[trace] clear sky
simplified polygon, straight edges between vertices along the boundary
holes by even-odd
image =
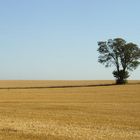
[[[113,68],[106,68],[97,62],[98,61],[97,42],[111,38],[121,37],[125,39],[129,42],[131,41],[140,46],[140,0],[0,0],[0,79],[38,79],[55,80],[64,79],[68,80],[75,79],[79,80],[84,79],[113,79],[112,72]],[[140,67],[131,74],[131,79],[140,79]]]

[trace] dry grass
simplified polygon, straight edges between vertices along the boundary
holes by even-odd
[[[56,140],[76,140],[80,139],[87,140],[140,140],[140,84],[135,85],[112,86],[90,87],[68,88],[58,88],[30,89],[0,89],[0,140]],[[20,87],[51,86],[58,85],[56,86],[69,85],[92,85],[101,84],[112,83],[112,81],[0,81],[0,87]]]

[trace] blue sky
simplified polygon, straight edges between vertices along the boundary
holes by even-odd
[[[140,46],[140,7],[140,0],[0,0],[0,79],[32,79],[61,80],[70,80],[72,79],[76,80],[87,79],[114,79],[112,75],[112,70],[115,68],[106,68],[97,62],[98,61],[97,42],[101,40],[106,40],[110,38],[122,37],[129,42],[131,41]],[[130,79],[140,79],[140,67],[132,73]]]

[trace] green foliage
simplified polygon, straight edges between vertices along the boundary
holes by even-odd
[[[98,47],[99,45],[98,51],[100,54],[98,60],[98,62],[104,64],[105,66],[106,67],[115,66],[116,69],[113,73],[114,77],[116,77],[118,82],[116,83],[122,82],[122,83],[129,77],[128,72],[128,71],[132,71],[136,69],[139,66],[140,62],[139,63],[140,55],[140,49],[136,44],[129,42],[131,43],[127,43],[124,39],[120,38],[116,38],[114,39],[110,39],[107,41],[102,41],[98,42]]]
[[[129,72],[127,71],[120,70],[119,72],[117,71],[113,71],[114,78],[115,76],[116,78],[116,83],[119,84],[124,84],[128,81],[126,80],[129,76]]]

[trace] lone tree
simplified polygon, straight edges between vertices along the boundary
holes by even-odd
[[[129,76],[129,72],[127,71],[132,71],[136,69],[140,63],[139,61],[140,57],[140,49],[136,44],[129,42],[131,43],[127,43],[124,39],[120,38],[116,38],[114,39],[110,39],[107,41],[99,41],[98,44],[99,47],[97,51],[99,52],[98,62],[104,64],[105,66],[106,67],[115,66],[116,69],[113,72],[113,74],[116,79],[116,83],[119,84],[125,84]]]

